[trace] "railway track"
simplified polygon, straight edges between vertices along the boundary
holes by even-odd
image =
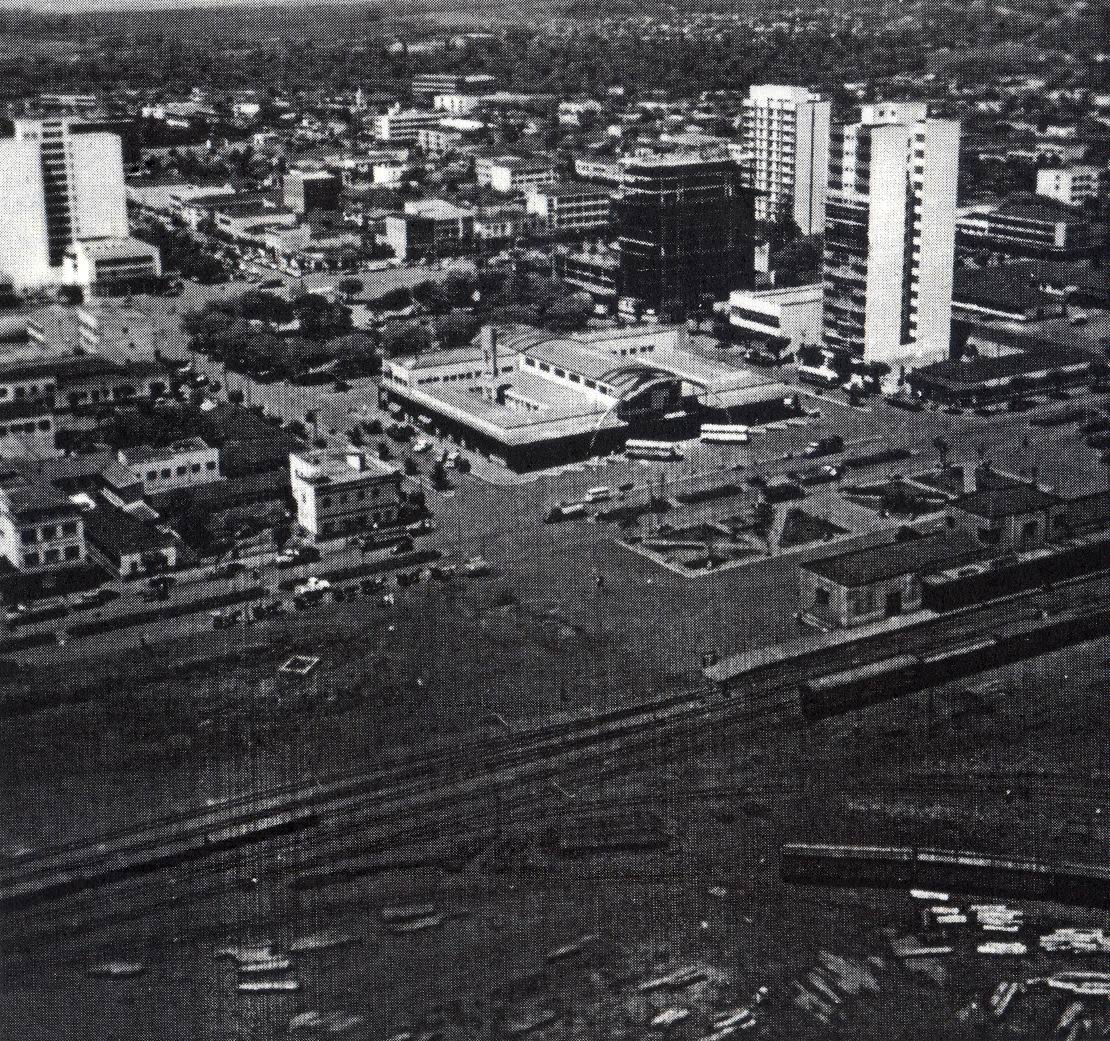
[[[469,741],[452,750],[438,749],[404,764],[371,774],[359,774],[304,788],[274,789],[260,801],[256,793],[193,813],[178,814],[84,844],[74,843],[23,859],[0,874],[0,909],[26,926],[39,914],[49,918],[57,900],[66,904],[82,894],[109,888],[126,906],[90,916],[90,923],[105,925],[122,917],[140,918],[161,906],[194,899],[183,890],[166,899],[161,875],[172,867],[177,888],[196,894],[227,889],[230,858],[241,858],[244,846],[279,879],[287,880],[298,872],[383,849],[405,847],[434,836],[461,834],[489,820],[491,799],[503,798],[514,806],[550,804],[551,790],[534,787],[554,777],[565,779],[578,773],[595,778],[638,768],[646,762],[673,759],[723,735],[749,737],[769,729],[803,725],[796,705],[796,684],[819,665],[840,668],[867,655],[871,639],[801,661],[777,663],[752,674],[742,688],[725,699],[711,699],[709,686],[697,686],[651,702],[594,717],[547,724],[525,733]],[[237,848],[205,840],[215,829],[257,826],[276,815],[293,813],[297,828],[261,830]],[[947,620],[946,639],[980,631],[985,617],[999,614],[996,604]],[[897,634],[900,639],[934,643],[945,618]],[[170,846],[183,841],[191,854],[175,864]],[[1043,593],[1021,597],[1020,606],[1029,609]]]

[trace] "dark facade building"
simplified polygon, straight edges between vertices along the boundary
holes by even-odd
[[[297,214],[325,211],[333,211],[339,208],[341,181],[338,176],[326,171],[307,171],[293,170],[283,178],[283,193],[285,206]]]
[[[742,186],[742,171],[731,159],[678,154],[635,159],[624,166],[621,193],[613,206],[620,253],[620,293],[655,308],[690,307],[707,293],[721,300],[751,279],[754,255],[750,236],[754,215],[754,192]]]

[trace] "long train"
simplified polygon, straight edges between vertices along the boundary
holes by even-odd
[[[1095,907],[1110,907],[1110,866],[993,856],[965,851],[926,848],[790,843],[783,845],[780,872],[784,882],[807,885],[937,889],[984,895],[1044,900]]]
[[[1027,620],[1007,624],[983,636],[955,646],[926,653],[903,653],[857,667],[804,680],[799,686],[800,707],[805,718],[817,719],[840,715],[869,705],[899,697],[1007,664],[1039,656],[1062,647],[1100,637],[1108,631],[1110,609],[1076,611],[1052,618]]]

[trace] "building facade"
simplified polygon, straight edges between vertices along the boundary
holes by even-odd
[[[551,232],[586,232],[606,228],[610,220],[611,197],[609,192],[584,185],[567,184],[536,187],[528,193],[526,205],[529,213],[533,215],[539,228]]]
[[[829,161],[830,103],[802,86],[753,85],[743,105],[742,122],[742,146],[749,156],[750,186],[756,191],[755,216],[757,220],[777,223],[792,219],[805,236],[823,231]]]
[[[1090,219],[1081,209],[1045,198],[1019,197],[1007,199],[995,209],[968,213],[961,216],[957,223],[957,244],[962,252],[985,251],[1009,256],[1048,259],[1080,258],[1090,252],[1094,243]]]
[[[823,291],[821,282],[808,285],[790,288],[763,290],[740,290],[730,294],[727,313],[729,325],[738,332],[787,341],[789,351],[795,351],[803,345],[814,345],[820,337]]]
[[[160,253],[157,248],[143,241],[129,237],[80,240],[68,247],[63,261],[63,278],[66,284],[79,287],[89,295],[138,290],[156,281],[161,275]]]
[[[374,128],[375,135],[379,140],[389,142],[406,142],[413,143],[417,141],[419,129],[438,127],[445,114],[441,112],[414,109],[410,110],[393,109],[378,116],[375,121]]]
[[[20,290],[64,283],[64,259],[71,246],[80,239],[126,239],[129,234],[120,137],[106,133],[72,133],[67,119],[30,120],[16,119],[14,138],[0,140],[0,268]]]
[[[752,241],[753,194],[743,186],[740,167],[730,159],[705,158],[695,153],[676,153],[663,156],[640,157],[625,161],[620,192],[614,201],[614,215],[620,255],[620,294],[640,300],[650,308],[681,308],[696,305],[704,294],[720,299],[750,279],[753,265]]]
[[[78,565],[86,559],[86,550],[81,510],[65,496],[50,486],[19,481],[0,488],[0,553],[20,572],[34,572]]]
[[[293,170],[283,177],[283,194],[285,207],[295,213],[300,214],[322,211],[337,211],[340,207],[341,179],[338,175],[322,170]]]
[[[324,449],[290,455],[290,477],[299,530],[315,543],[394,526],[398,521],[400,502],[400,476],[394,469],[379,462],[364,452],[335,453]]]
[[[909,358],[933,362],[948,357],[955,247],[955,216],[960,125],[954,121],[928,119],[924,103],[885,103],[864,107],[861,123],[835,128],[831,134],[829,191],[827,199],[823,265],[824,299],[823,337],[826,348],[871,361],[896,363]]]
[[[1071,166],[1056,168],[1041,169],[1037,171],[1036,194],[1070,206],[1079,206],[1090,200],[1097,200],[1101,194],[1103,172],[1099,168],[1092,166]]]
[[[440,200],[406,202],[405,213],[388,215],[385,219],[385,239],[397,258],[407,259],[412,257],[450,255],[465,251],[473,240],[475,220],[473,212]]]
[[[121,450],[118,454],[119,460],[129,467],[143,483],[144,493],[148,495],[206,484],[221,480],[218,449],[208,445],[202,438],[189,438],[162,448],[143,446]]]

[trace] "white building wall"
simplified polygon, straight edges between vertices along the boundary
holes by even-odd
[[[40,287],[55,280],[49,264],[42,171],[37,146],[32,142],[0,139],[0,272],[10,277],[16,290]]]
[[[72,197],[74,230],[76,238],[125,238],[129,236],[121,141],[118,135],[107,133],[70,135],[70,143],[72,158]]]
[[[945,360],[949,355],[955,256],[955,234],[960,123],[943,120],[926,120],[915,127],[913,168],[911,174],[915,206],[911,266],[911,301],[909,335],[915,360],[920,364]]]
[[[907,159],[911,131],[903,125],[895,124],[877,128],[871,134],[870,180],[868,233],[868,266],[866,284],[864,358],[868,361],[890,362],[900,354],[903,280],[905,257],[905,234],[907,211]]]

